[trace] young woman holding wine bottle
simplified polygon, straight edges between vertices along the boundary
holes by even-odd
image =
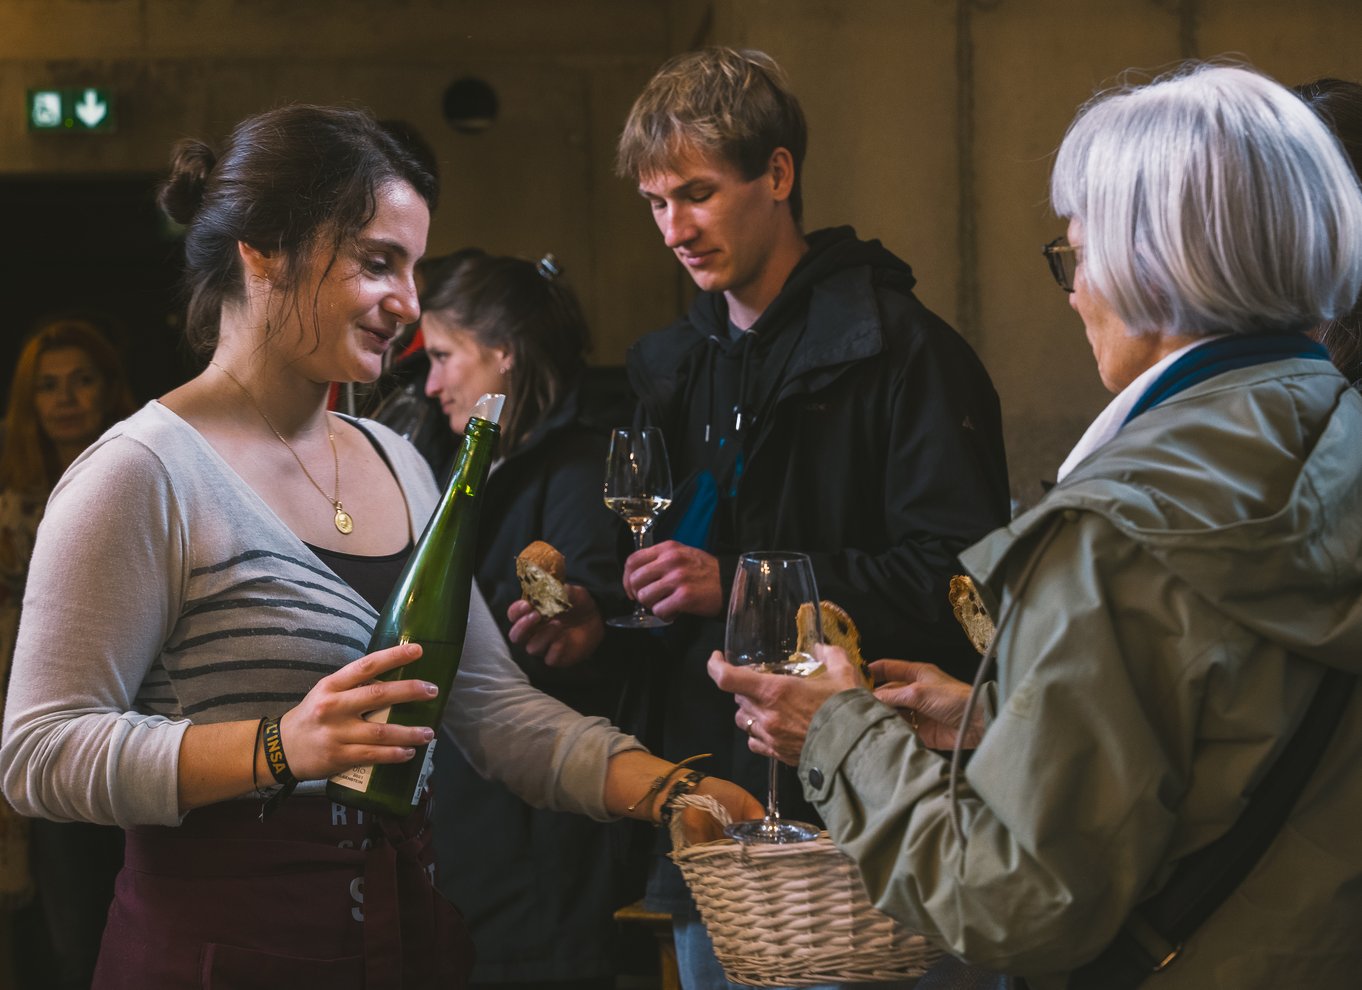
[[[187,332],[208,363],[198,376],[139,411],[82,454],[54,491],[33,556],[0,749],[4,794],[26,815],[121,824],[127,830],[127,864],[120,876],[95,979],[95,987],[301,984],[352,987],[460,986],[467,974],[467,940],[455,913],[433,892],[425,803],[404,819],[367,815],[320,797],[321,781],[354,766],[408,761],[432,738],[432,730],[364,720],[366,712],[433,697],[436,687],[417,679],[374,680],[421,655],[414,642],[363,655],[378,613],[438,497],[420,454],[388,430],[326,411],[332,381],[374,381],[395,332],[419,316],[412,269],[424,251],[436,182],[407,148],[361,111],[290,105],[240,123],[220,156],[198,140],[179,144],[160,201],[170,217],[186,226]],[[445,719],[464,754],[531,801],[605,818],[624,814],[655,818],[677,782],[694,783],[601,720],[585,718],[528,686],[476,590],[470,603],[463,664]],[[709,778],[698,785],[743,815],[756,802],[731,784]],[[255,800],[268,787],[283,795],[301,780],[286,802]]]

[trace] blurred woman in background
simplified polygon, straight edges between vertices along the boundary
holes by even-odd
[[[531,683],[586,715],[615,716],[622,694],[625,671],[606,644],[601,605],[618,596],[617,522],[600,500],[607,439],[581,419],[580,384],[590,335],[580,307],[551,254],[535,262],[472,250],[435,260],[423,268],[422,331],[430,364],[425,393],[438,401],[454,432],[462,433],[475,402],[485,391],[507,394],[499,458],[489,478],[476,562],[478,584]],[[531,807],[499,783],[484,780],[453,746],[442,747],[435,767],[436,848],[444,892],[466,913],[477,949],[473,982],[481,987],[613,987],[613,909],[622,903],[616,889],[628,827]],[[565,555],[571,609],[545,621],[521,597],[515,562],[519,552],[536,539],[548,542]]]
[[[33,543],[49,494],[65,468],[109,426],[133,412],[135,404],[120,360],[105,331],[94,319],[74,316],[44,320],[22,348],[11,384],[0,452],[0,680],[6,687]],[[89,986],[115,876],[122,860],[122,834],[120,829],[84,823],[60,823],[22,818],[0,797],[0,907],[17,908],[26,903],[36,887],[37,903],[17,920],[18,978],[60,988]]]

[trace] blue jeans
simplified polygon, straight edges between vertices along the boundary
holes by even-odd
[[[712,943],[700,918],[694,913],[678,913],[673,920],[673,932],[679,973],[683,990],[748,990],[744,986],[728,981],[714,953]],[[910,990],[918,981],[911,980],[902,982],[839,984],[824,984],[807,990],[897,990]]]

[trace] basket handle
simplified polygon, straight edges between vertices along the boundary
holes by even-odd
[[[677,807],[671,817],[669,827],[673,850],[678,851],[691,844],[686,837],[680,809],[684,807],[694,807],[706,811],[722,825],[726,826],[732,823],[732,819],[726,808],[712,796],[693,793],[679,795],[675,800]]]

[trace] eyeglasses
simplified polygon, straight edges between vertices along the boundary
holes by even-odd
[[[1042,251],[1047,260],[1052,275],[1061,289],[1068,293],[1074,293],[1074,276],[1076,268],[1078,248],[1067,243],[1066,236],[1060,236],[1045,245]]]

